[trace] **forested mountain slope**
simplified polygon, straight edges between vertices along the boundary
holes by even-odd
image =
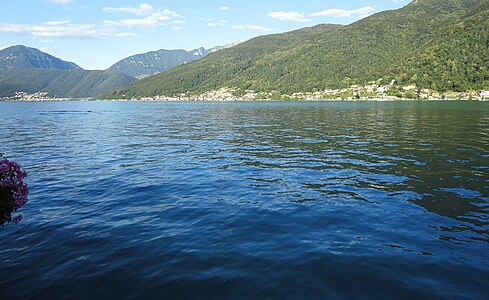
[[[384,83],[395,80],[400,84],[416,84],[422,88],[435,88],[440,91],[483,88],[489,86],[489,77],[487,66],[489,60],[488,41],[488,0],[417,0],[398,10],[381,12],[346,26],[322,25],[286,33],[259,37],[231,48],[210,55],[200,60],[142,80],[112,93],[107,97],[137,97],[161,95],[169,96],[188,92],[195,94],[222,88],[238,88],[242,90],[275,91],[286,93],[313,91],[319,89],[345,87],[354,84],[362,84],[382,78]]]

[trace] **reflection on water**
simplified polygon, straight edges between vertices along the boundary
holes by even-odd
[[[0,275],[0,285],[8,296],[47,297],[79,292],[88,297],[102,298],[105,294],[126,297],[162,296],[227,298],[239,295],[243,298],[302,298],[364,296],[436,296],[481,298],[488,293],[489,263],[489,106],[484,103],[443,102],[322,103],[162,103],[73,102],[69,103],[0,103],[0,149],[30,171],[31,201],[26,207],[25,220],[20,226],[0,229],[0,256],[0,263],[12,276]],[[105,293],[93,288],[103,284]]]

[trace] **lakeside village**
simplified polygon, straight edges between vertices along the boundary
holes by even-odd
[[[420,89],[413,85],[399,87],[394,85],[394,80],[390,85],[384,86],[371,82],[365,86],[353,85],[349,88],[337,89],[326,89],[321,91],[294,93],[290,95],[271,92],[242,91],[236,88],[224,88],[216,91],[206,92],[199,95],[193,95],[189,93],[183,93],[177,96],[161,96],[134,98],[129,100],[156,101],[248,101],[271,100],[303,100],[307,101],[332,100],[366,101],[370,100],[374,101],[401,100],[468,100],[489,101],[489,90],[472,91],[464,92],[448,92],[442,93],[426,89]],[[27,92],[17,92],[14,97],[0,98],[0,100],[21,101],[52,101],[75,100],[88,100],[86,99],[58,98],[49,96],[47,92],[25,93]]]
[[[333,100],[361,101],[390,100],[468,100],[489,101],[489,90],[472,91],[464,92],[448,92],[442,93],[426,89],[419,89],[414,85],[405,86],[401,87],[395,86],[393,81],[390,86],[383,86],[372,82],[365,86],[353,85],[349,88],[337,89],[326,89],[322,91],[294,93],[290,95],[276,92],[268,92],[242,91],[236,88],[225,88],[215,91],[207,92],[196,96],[189,93],[183,93],[177,96],[167,97],[169,96],[143,97],[139,99],[130,99],[133,100],[162,101],[233,101],[276,100],[288,101],[286,100],[304,100],[308,101]]]

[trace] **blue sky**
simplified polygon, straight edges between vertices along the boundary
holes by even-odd
[[[63,59],[72,61],[87,69],[105,69],[117,61],[131,55],[161,49],[183,49],[190,50],[200,47],[209,48],[238,41],[244,41],[259,35],[283,32],[323,23],[348,24],[371,14],[385,10],[399,8],[407,4],[410,0],[213,0],[147,0],[139,1],[129,0],[109,1],[85,0],[13,0],[0,2],[0,48],[20,44],[37,48]]]

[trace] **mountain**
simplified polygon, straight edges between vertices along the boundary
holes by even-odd
[[[220,50],[234,46],[235,43],[223,46],[218,46],[208,50],[201,48],[192,51],[178,50],[161,50],[132,56],[117,63],[105,71],[92,71],[84,70],[72,62],[67,62],[34,48],[23,46],[13,46],[0,51],[0,97],[12,97],[18,92],[34,93],[39,92],[48,92],[49,97],[70,98],[87,98],[98,97],[108,92],[136,81],[133,75],[142,77],[161,72],[183,63],[193,61]]]
[[[228,45],[215,47],[208,50],[201,48],[190,51],[182,50],[168,50],[162,49],[157,51],[153,51],[141,54],[137,54],[124,59],[116,63],[108,69],[109,71],[120,72],[138,78],[143,78],[169,70],[179,65],[188,63],[204,57],[211,53],[234,46],[236,44],[230,44]]]
[[[49,97],[72,98],[88,98],[100,96],[112,90],[134,82],[136,79],[125,74],[104,71],[70,70],[40,69],[33,68],[29,69],[23,69],[0,73],[0,97],[14,96],[16,92],[25,92],[29,93],[42,92],[48,92]]]
[[[208,51],[203,48],[200,48],[192,51],[178,50],[164,50],[152,51],[147,53],[134,55],[124,59],[116,63],[107,70],[112,71],[119,72],[139,78],[147,77],[156,74],[160,73],[173,68],[179,65],[199,59],[207,55]]]
[[[30,48],[22,45],[18,45],[9,47],[0,51],[0,72],[12,70],[16,70],[30,68],[48,69],[69,70],[74,70],[81,69],[79,66],[71,62],[64,61],[34,48]]]
[[[283,94],[298,92],[310,92],[327,88],[338,88],[375,81],[380,81],[387,84],[395,80],[399,85],[414,84],[421,88],[435,88],[440,91],[489,88],[489,72],[487,64],[489,60],[488,41],[489,20],[488,7],[489,0],[415,0],[401,9],[381,12],[346,26],[322,25],[286,33],[257,37],[234,47],[217,52],[197,61],[180,66],[168,71],[139,81],[112,93],[106,97],[139,97],[161,95],[172,96],[182,93],[198,94],[223,88],[238,88],[240,93],[249,90],[264,92],[278,91]]]
[[[89,71],[81,69],[79,66],[71,62],[67,62],[36,49],[23,46],[13,46],[0,51],[0,97],[9,97],[14,95],[18,92],[25,92],[29,93],[42,92],[48,92],[49,97],[76,98],[98,97],[110,91],[134,82],[136,79],[125,74],[105,71]]]

